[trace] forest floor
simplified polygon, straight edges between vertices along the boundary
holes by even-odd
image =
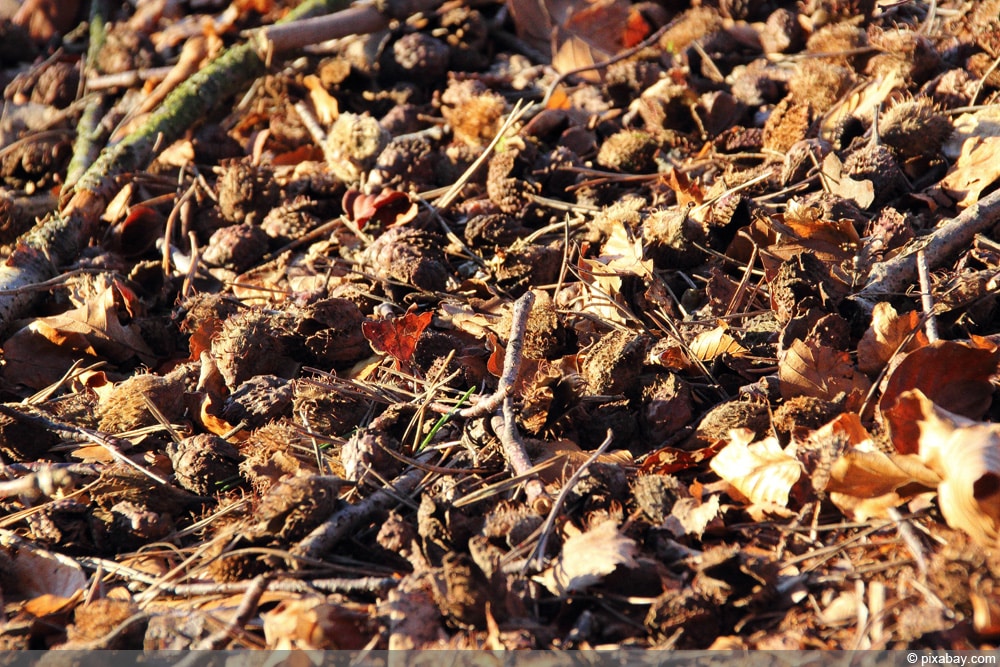
[[[345,9],[325,0],[157,0],[132,3],[0,2],[0,241],[6,265],[0,268],[0,648],[51,648],[438,648],[995,649],[1000,632],[1000,302],[1000,2],[561,0],[381,3]]]

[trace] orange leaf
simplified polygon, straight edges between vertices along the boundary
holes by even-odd
[[[433,313],[429,311],[421,314],[409,312],[400,317],[387,318],[380,320],[369,320],[362,323],[362,332],[377,352],[391,356],[400,364],[408,364],[413,355],[420,336],[433,319]]]

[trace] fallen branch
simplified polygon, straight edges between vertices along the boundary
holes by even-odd
[[[866,285],[856,296],[862,304],[894,292],[902,292],[918,279],[917,254],[922,251],[925,255],[928,267],[932,269],[943,264],[948,257],[970,246],[976,235],[985,232],[1000,222],[1000,190],[997,190],[970,206],[954,218],[944,222],[932,233],[915,241],[902,253],[873,267]]]

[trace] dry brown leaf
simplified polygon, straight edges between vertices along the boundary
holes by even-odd
[[[894,444],[899,452],[908,453],[916,451],[916,438],[913,419],[900,414],[893,418],[894,404],[903,392],[918,388],[936,405],[945,410],[974,420],[982,418],[992,403],[993,388],[989,378],[996,373],[1000,354],[996,345],[985,339],[974,338],[970,341],[936,341],[905,355],[887,377],[878,407],[886,418],[892,434]]]
[[[981,544],[994,547],[1000,546],[1000,426],[971,420],[941,409],[918,390],[904,392],[897,401],[910,414],[919,413],[919,459],[942,477],[938,489],[938,501],[943,515],[950,526],[963,530]]]
[[[944,178],[940,181],[939,186],[946,194],[956,200],[956,207],[965,208],[979,201],[981,193],[1000,178],[1000,137],[975,137],[968,139],[963,143],[961,153],[956,161]]]
[[[925,333],[920,329],[921,317],[916,310],[900,316],[889,302],[880,302],[874,306],[871,324],[858,343],[858,366],[861,371],[871,375],[878,374],[898,350],[903,353],[910,352],[929,343]],[[900,347],[912,333],[913,335],[901,350]]]
[[[617,274],[629,274],[644,277],[652,276],[653,260],[643,259],[643,247],[642,238],[631,235],[621,220],[614,220],[610,225],[610,230],[597,259]],[[620,279],[617,286],[620,287]]]
[[[711,460],[710,468],[747,500],[756,505],[772,503],[786,508],[792,487],[797,483],[803,471],[802,464],[782,448],[776,438],[770,437],[758,442],[753,442],[754,434],[750,429],[740,428],[730,430],[730,443]]]
[[[540,452],[537,457],[533,457],[533,463],[537,465],[548,462],[549,466],[539,472],[539,478],[547,484],[555,483],[568,478],[588,460],[593,453],[581,450],[579,446],[571,440],[561,439],[552,441],[546,441],[542,444]],[[633,455],[626,450],[615,450],[599,456],[596,462],[623,466],[633,464]]]
[[[843,391],[849,398],[849,406],[863,397],[870,387],[870,381],[855,368],[847,352],[820,345],[810,345],[801,340],[795,340],[779,363],[779,378],[781,395],[786,400],[795,396],[810,396],[827,400],[833,400]]]
[[[16,582],[16,589],[8,591],[8,583],[5,583],[5,595],[17,594],[25,598],[37,598],[46,594],[52,602],[61,604],[80,595],[87,585],[88,577],[77,562],[63,555],[40,548],[7,530],[0,528],[0,548],[5,552],[10,564],[10,571],[5,573],[5,582]]]
[[[866,209],[874,200],[874,186],[871,180],[856,180],[843,172],[843,163],[832,151],[824,159],[821,172],[824,183],[830,192],[845,199],[854,200],[861,209]]]
[[[137,357],[145,364],[155,363],[155,355],[146,344],[137,328],[130,323],[122,324],[123,318],[127,323],[138,304],[138,299],[127,287],[115,280],[101,294],[77,308],[55,315],[36,319],[10,337],[4,344],[4,373],[7,380],[38,389],[59,379],[77,360],[84,358],[109,360],[115,363],[123,363]]]
[[[621,50],[629,38],[630,4],[625,0],[510,0],[508,4],[518,35],[540,51],[551,53],[553,68],[562,73],[604,60]],[[599,80],[599,73],[592,71],[583,73],[580,77],[593,81]]]
[[[693,498],[681,498],[676,501],[671,511],[671,515],[666,518],[663,527],[678,537],[691,535],[699,539],[712,521],[719,517],[720,513],[719,495],[712,495],[704,500]]]
[[[568,538],[564,543],[561,553],[552,566],[539,575],[539,579],[546,588],[556,595],[563,595],[570,592],[583,590],[600,582],[622,565],[633,568],[636,564],[635,557],[638,547],[634,541],[620,533],[616,521],[606,521],[585,532]]]
[[[710,361],[723,354],[728,354],[737,356],[747,354],[748,350],[735,340],[728,332],[728,327],[720,326],[712,330],[699,334],[689,345],[690,352],[697,358],[703,361]]]

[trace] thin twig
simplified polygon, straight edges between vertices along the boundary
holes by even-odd
[[[192,650],[219,650],[225,648],[232,638],[240,634],[243,628],[255,615],[261,599],[268,588],[272,575],[266,574],[258,576],[252,580],[244,594],[232,620],[223,628],[215,632],[192,646]]]
[[[481,417],[494,413],[513,390],[523,359],[523,340],[531,310],[535,297],[533,292],[529,290],[514,303],[507,349],[506,348],[503,370],[496,391],[491,395],[481,399],[473,406],[458,411],[459,416],[467,419]]]
[[[603,442],[573,474],[566,482],[556,499],[542,528],[540,537],[531,557],[527,558],[524,563],[523,574],[534,560],[537,564],[537,569],[541,570],[544,566],[545,554],[548,538],[553,528],[559,512],[569,494],[587,470],[607,449],[613,441],[613,432],[609,430]]]
[[[292,550],[293,555],[311,558],[319,558],[345,537],[350,534],[364,521],[375,514],[389,509],[397,505],[401,496],[407,496],[415,490],[426,473],[421,468],[413,468],[398,476],[389,487],[380,489],[357,504],[345,504],[302,540]],[[415,458],[423,464],[435,453],[428,452]]]
[[[923,311],[925,315],[925,331],[929,342],[932,343],[939,339],[937,323],[936,317],[934,313],[934,302],[926,256],[923,250],[917,251],[917,266],[921,295],[921,303]]]

